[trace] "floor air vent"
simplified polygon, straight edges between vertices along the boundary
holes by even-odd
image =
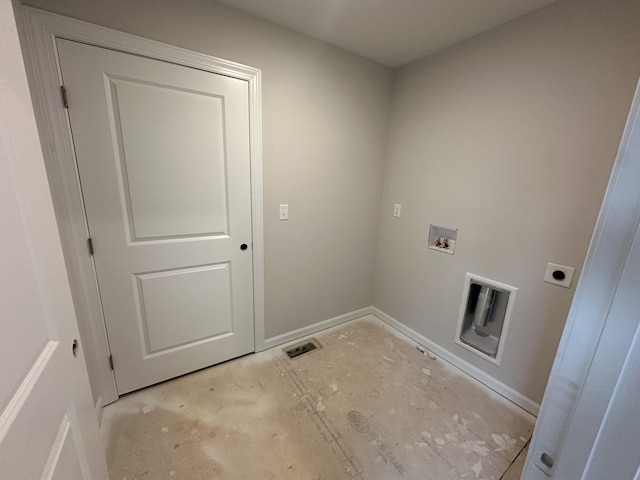
[[[290,347],[284,350],[286,354],[287,354],[289,358],[294,358],[314,350],[320,347],[319,343],[314,339],[307,342]]]

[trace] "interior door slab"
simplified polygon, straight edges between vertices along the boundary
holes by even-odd
[[[69,106],[69,116],[89,228],[95,249],[94,258],[103,310],[113,358],[117,387],[120,394],[254,351],[252,250],[240,248],[242,244],[251,244],[251,213],[248,82],[179,65],[65,40],[56,40]]]

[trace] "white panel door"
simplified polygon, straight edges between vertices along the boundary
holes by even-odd
[[[79,335],[57,229],[16,29],[11,0],[0,0],[0,42],[3,60],[0,64],[0,480],[108,480],[108,475],[103,451],[98,433],[96,413],[91,397],[81,344],[72,345]]]
[[[254,351],[248,85],[246,81],[152,59],[61,39],[57,43],[63,79],[67,92],[70,120],[88,222],[95,249],[94,259],[114,366],[118,393],[124,393]]]

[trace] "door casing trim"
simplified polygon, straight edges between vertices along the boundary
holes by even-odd
[[[80,330],[85,348],[85,356],[95,398],[102,398],[99,408],[118,399],[114,377],[108,361],[110,355],[107,334],[97,287],[94,262],[87,252],[88,229],[67,110],[62,106],[60,94],[62,79],[55,39],[63,38],[237,78],[247,81],[249,86],[249,101],[253,262],[254,330],[254,347],[256,351],[265,350],[264,300],[264,261],[261,84],[261,70],[233,62],[33,8],[22,6],[19,20],[25,36],[26,47],[24,54],[47,172]]]

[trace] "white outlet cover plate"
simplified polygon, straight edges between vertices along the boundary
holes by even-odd
[[[545,282],[564,287],[565,288],[570,288],[571,286],[573,277],[575,272],[575,268],[570,267],[552,263],[548,263],[544,277]],[[558,280],[553,277],[553,273],[556,271],[562,271],[565,275],[564,279]]]
[[[279,207],[279,220],[288,220],[289,216],[288,209],[288,204],[280,204]]]
[[[394,204],[393,215],[395,217],[400,217],[401,215],[401,204]]]

